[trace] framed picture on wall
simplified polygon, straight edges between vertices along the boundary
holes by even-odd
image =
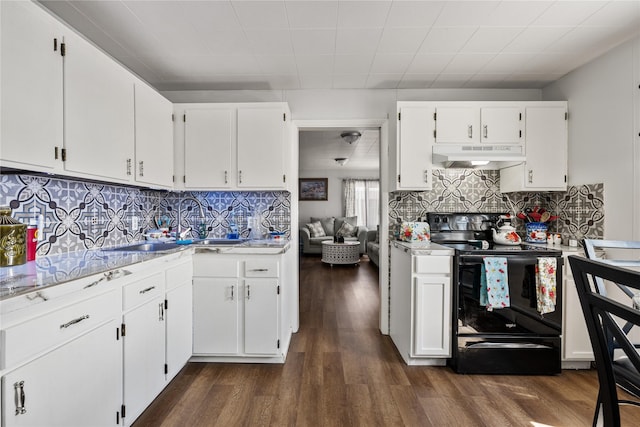
[[[328,200],[328,178],[299,178],[299,201],[324,201]]]

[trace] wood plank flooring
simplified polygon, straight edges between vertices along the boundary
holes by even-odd
[[[189,363],[140,417],[133,426],[500,426],[590,426],[598,389],[595,371],[565,371],[559,376],[504,376],[458,375],[446,367],[409,367],[402,362],[389,337],[381,334],[378,328],[379,299],[376,267],[364,257],[360,266],[327,266],[318,257],[306,257],[301,260],[300,279],[300,331],[294,335],[285,365]],[[622,409],[623,425],[638,425],[640,410],[628,406]]]

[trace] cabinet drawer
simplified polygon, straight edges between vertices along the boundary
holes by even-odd
[[[244,277],[279,277],[279,264],[277,260],[273,259],[257,259],[253,260],[249,260],[245,261]]]
[[[118,293],[115,289],[100,295],[25,321],[1,331],[2,335],[2,348],[4,354],[0,354],[0,369],[6,369],[38,353],[57,346],[74,338],[96,327],[107,320],[115,317],[120,311],[120,305],[118,299]]]
[[[156,274],[131,284],[124,287],[123,292],[123,310],[126,311],[144,302],[164,294],[164,273],[156,273]]]
[[[419,256],[415,257],[414,266],[414,272],[417,273],[433,274],[436,273],[451,273],[451,256],[433,256]]]
[[[193,264],[191,260],[167,269],[166,274],[166,289],[168,290],[185,283],[186,282],[191,282],[193,274]]]
[[[201,255],[197,254],[194,256],[193,271],[193,276],[216,277],[238,277],[239,273],[239,261],[236,259],[228,259],[222,258],[218,255]]]

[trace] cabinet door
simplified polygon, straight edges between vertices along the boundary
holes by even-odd
[[[16,162],[7,166],[22,167],[42,171],[51,171],[55,169],[62,169],[62,163],[55,158],[56,147],[61,150],[63,142],[63,128],[62,57],[60,53],[63,31],[63,26],[39,7],[29,2],[8,2],[2,1],[0,5],[2,9],[0,30],[1,34],[0,62],[1,66],[1,135],[0,157],[3,161]]]
[[[215,278],[193,278],[193,354],[239,354],[239,301],[242,297],[238,284],[238,280],[234,278],[225,279]]]
[[[166,354],[167,374],[166,379],[171,380],[186,363],[192,355],[192,321],[193,317],[192,310],[192,289],[191,280],[182,285],[167,292],[166,297]]]
[[[399,128],[397,188],[405,190],[430,190],[432,186],[432,149],[434,138],[435,121],[432,119],[436,108],[430,107],[402,107],[400,113]]]
[[[232,167],[232,150],[236,137],[236,123],[235,108],[230,107],[222,109],[193,109],[185,111],[185,136],[185,175],[184,180],[185,188],[198,189],[204,189],[231,188],[236,169]]]
[[[65,170],[117,181],[130,181],[133,175],[134,125],[134,83],[131,74],[110,58],[78,36],[70,32],[65,37],[64,81],[65,103],[64,107],[65,125],[65,147],[66,151]]]
[[[9,427],[20,426],[107,426],[116,424],[117,414],[120,409],[122,384],[120,342],[116,338],[117,321],[112,321],[97,328],[3,376],[2,387],[3,426]],[[24,414],[19,409],[21,392],[24,392]]]
[[[518,107],[489,107],[481,109],[481,142],[485,143],[500,144],[519,144],[522,140],[522,126],[523,110]]]
[[[237,186],[244,188],[285,188],[285,142],[286,132],[285,109],[280,106],[275,107],[238,107],[237,161],[238,171]]]
[[[480,141],[480,131],[479,127],[480,121],[480,111],[478,107],[464,106],[453,106],[449,107],[436,107],[436,132],[435,143],[453,143],[462,144],[476,142]]]
[[[447,276],[430,275],[415,278],[414,300],[415,306],[414,355],[429,356],[450,357],[451,353],[451,279]]]
[[[594,356],[586,324],[571,271],[565,258],[565,275],[563,291],[563,334],[562,338],[563,342],[563,360],[582,361],[594,361]]]
[[[567,159],[567,132],[566,109],[562,107],[527,107],[526,112],[526,155],[525,186],[530,188],[566,190]]]
[[[125,333],[123,337],[124,349],[124,400],[127,424],[131,424],[144,410],[163,388],[165,384],[164,366],[165,362],[165,333],[164,310],[164,299],[159,296],[130,311],[123,316],[125,327]]]
[[[173,144],[172,103],[147,85],[142,83],[135,83],[135,180],[141,183],[172,188],[173,183]]]
[[[278,318],[279,320],[279,290],[278,281],[274,279],[245,279],[244,306],[244,353],[249,354],[277,354],[279,349]]]

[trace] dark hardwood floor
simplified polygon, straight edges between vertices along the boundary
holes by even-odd
[[[376,267],[364,257],[360,266],[327,266],[318,257],[306,257],[301,261],[300,280],[300,331],[294,335],[285,365],[189,363],[135,423],[135,427],[150,426],[352,426],[589,426],[591,422],[597,391],[596,371],[566,371],[558,376],[505,376],[459,375],[444,367],[409,367],[402,362],[389,337],[381,334],[378,328],[379,302]],[[622,409],[624,425],[638,425],[639,409],[627,407]]]

